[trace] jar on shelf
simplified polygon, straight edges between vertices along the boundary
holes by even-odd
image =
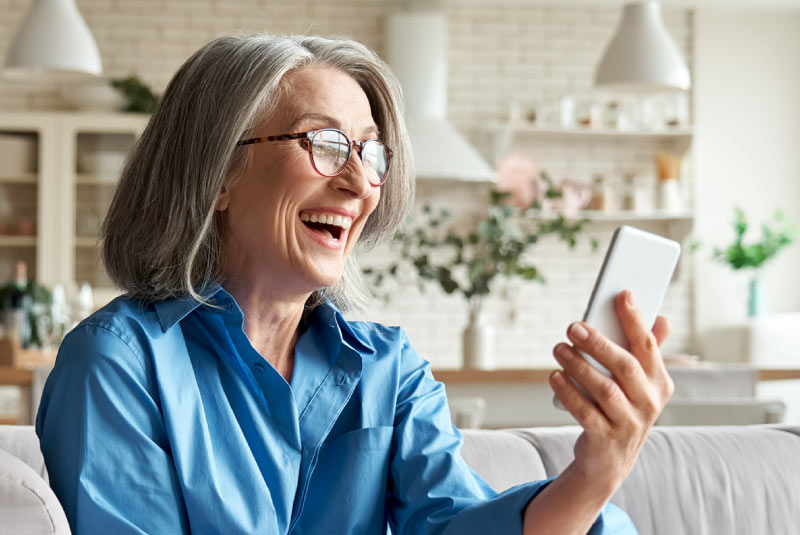
[[[618,129],[619,127],[620,106],[618,101],[614,100],[611,100],[606,103],[603,113],[603,127],[610,129]]]
[[[596,102],[589,97],[582,97],[576,100],[575,109],[577,124],[582,127],[589,128],[600,128],[602,125],[602,107]]]
[[[663,111],[665,125],[672,128],[681,127],[686,127],[689,123],[689,109],[688,96],[683,93],[677,93],[664,98]]]
[[[589,208],[593,210],[609,212],[615,210],[615,202],[614,189],[609,175],[599,173],[594,175],[592,182],[592,197]]]
[[[644,186],[644,181],[642,177],[636,173],[630,172],[623,175],[621,192],[622,200],[622,209],[628,211],[639,213],[644,213],[652,211],[652,197]]]

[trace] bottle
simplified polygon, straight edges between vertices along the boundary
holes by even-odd
[[[619,128],[619,120],[620,108],[619,103],[615,100],[607,101],[603,114],[603,123],[605,128],[614,130]]]
[[[91,315],[94,309],[94,302],[92,288],[86,281],[80,285],[78,304],[78,315],[80,320],[84,319],[90,315]]]
[[[17,341],[22,348],[27,348],[31,342],[31,331],[29,317],[31,309],[32,300],[27,291],[28,282],[27,279],[27,266],[25,262],[19,261],[16,265],[16,274],[15,281],[3,304],[5,313],[5,324],[6,334]]]

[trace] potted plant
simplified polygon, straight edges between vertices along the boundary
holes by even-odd
[[[733,224],[734,232],[734,241],[728,246],[715,248],[713,254],[714,259],[729,266],[736,271],[750,271],[748,313],[750,317],[756,316],[764,313],[766,309],[761,284],[761,270],[766,262],[773,258],[782,250],[794,241],[796,230],[793,224],[779,210],[773,214],[772,226],[766,223],[761,226],[762,235],[761,240],[745,244],[744,237],[749,227],[746,215],[740,207],[735,207]]]
[[[400,279],[410,271],[423,292],[428,284],[438,287],[447,294],[460,294],[466,301],[469,319],[464,332],[464,368],[493,368],[493,331],[484,318],[484,304],[497,279],[520,279],[541,283],[545,281],[541,271],[525,256],[543,236],[553,235],[566,243],[570,248],[574,247],[587,219],[568,219],[562,214],[552,213],[544,218],[541,209],[542,199],[535,199],[528,208],[518,208],[507,202],[510,194],[491,189],[486,214],[466,228],[462,223],[447,225],[452,215],[446,210],[435,210],[429,205],[423,206],[421,214],[407,223],[394,237],[393,247],[397,252],[397,259],[381,269],[367,268],[363,271],[379,290],[390,279]],[[544,200],[560,197],[560,192],[545,175],[543,179],[547,187],[543,194]]]

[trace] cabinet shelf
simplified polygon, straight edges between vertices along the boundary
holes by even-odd
[[[83,248],[96,248],[99,242],[99,238],[94,236],[75,236],[74,241],[76,247]]]
[[[21,174],[19,175],[12,175],[0,176],[0,184],[29,184],[34,185],[38,183],[38,176],[35,174]]]
[[[85,173],[77,173],[75,180],[76,185],[85,186],[100,186],[115,187],[118,183],[117,177],[115,176],[92,173],[93,174]]]
[[[35,247],[37,243],[36,236],[8,235],[0,235],[0,247]]]

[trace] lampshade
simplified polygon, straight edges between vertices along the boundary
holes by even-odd
[[[102,71],[102,64],[96,43],[86,23],[79,12],[74,0],[34,0],[30,10],[18,29],[9,48],[3,73],[12,76],[27,76],[54,73],[64,75],[100,75]]]
[[[595,75],[595,85],[600,88],[641,92],[648,92],[676,90],[688,90],[691,85],[689,71],[679,52],[677,47],[669,35],[662,21],[660,4],[655,1],[643,1],[625,5],[620,23],[597,68]]]

